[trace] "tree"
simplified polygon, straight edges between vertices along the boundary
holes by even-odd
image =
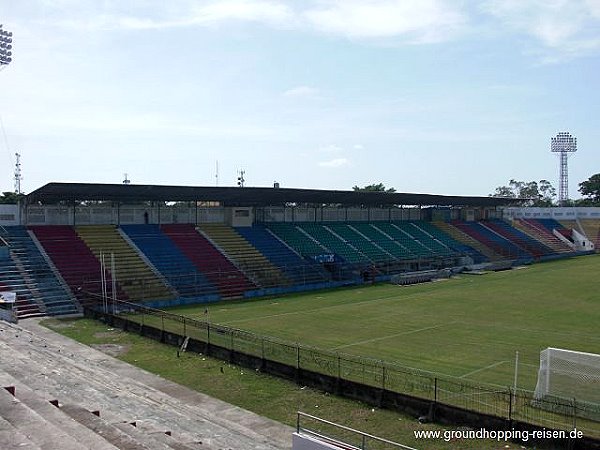
[[[511,198],[515,198],[517,196],[516,195],[512,188],[508,186],[501,186],[496,188],[494,194],[490,194],[490,196],[495,197]]]
[[[590,200],[592,204],[596,205],[600,205],[600,173],[593,175],[587,180],[579,183],[579,191],[583,196],[588,198],[585,200]]]
[[[499,186],[491,196],[495,197],[518,198],[527,199],[525,203],[529,206],[536,206],[547,207],[553,205],[553,200],[556,196],[556,191],[549,181],[545,180],[525,182],[512,179],[509,182],[508,186]]]
[[[23,194],[19,194],[12,192],[3,192],[1,196],[0,197],[0,204],[17,204],[19,200],[21,200],[24,196]]]
[[[379,183],[377,184],[371,184],[366,186],[362,188],[356,185],[352,188],[354,190],[352,191],[365,192],[385,192],[392,193],[396,192],[395,188],[390,188],[386,189],[384,184],[383,183]]]

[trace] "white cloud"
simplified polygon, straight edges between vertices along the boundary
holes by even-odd
[[[287,22],[292,19],[293,13],[290,7],[278,1],[264,0],[224,0],[214,2],[209,5],[197,8],[194,15],[196,21],[203,22],[215,22],[227,20],[236,20],[261,22],[271,24],[281,24]]]
[[[196,26],[207,26],[229,21],[240,21],[264,23],[276,27],[287,26],[294,21],[294,13],[292,9],[281,1],[273,0],[215,0],[201,5],[194,4],[188,5],[184,3],[179,4],[177,8],[170,4],[164,5],[156,4],[152,16],[144,8],[139,11],[121,11],[119,5],[102,3],[101,6],[82,6],[78,9],[76,4],[68,10],[68,17],[56,22],[57,25],[69,28],[91,30],[108,30],[112,29],[141,30],[174,28]]]
[[[320,167],[333,168],[338,168],[343,166],[347,166],[349,164],[349,160],[346,158],[335,158],[335,159],[324,161],[319,162],[318,164]]]
[[[283,97],[296,98],[301,98],[314,97],[318,95],[318,89],[308,86],[301,85],[287,90],[283,93]]]
[[[400,36],[406,38],[410,41],[423,43],[444,41],[450,38],[463,28],[466,22],[466,17],[457,9],[453,8],[447,3],[441,0],[329,0],[324,2],[318,7],[307,10],[304,14],[310,24],[320,31],[355,38],[386,38]]]
[[[358,150],[363,150],[364,148],[365,147],[361,144],[354,144],[353,147],[353,149]]]
[[[46,14],[39,17],[39,21],[80,30],[145,30],[200,26],[211,26],[231,21],[260,23],[276,28],[293,28],[299,30],[314,30],[340,36],[365,39],[399,37],[413,43],[444,42],[463,29],[467,20],[466,15],[451,2],[444,0],[311,0],[301,3],[286,0],[213,0],[199,4],[191,1],[138,3],[120,2],[107,0],[103,2],[59,2],[45,5]]]
[[[510,28],[534,38],[545,50],[543,60],[548,61],[558,61],[562,59],[588,54],[600,50],[600,37],[598,30],[600,23],[600,2],[596,0],[491,0],[485,5],[485,10],[500,20]]]
[[[36,120],[38,132],[48,135],[63,135],[67,129],[72,134],[83,134],[100,132],[105,134],[120,135],[157,135],[222,138],[227,136],[249,138],[267,138],[279,134],[290,134],[290,129],[272,127],[267,124],[263,125],[231,120],[227,122],[218,120],[206,121],[201,124],[155,113],[125,114],[121,115],[108,111],[79,110],[77,114],[65,113],[58,115],[51,115],[33,116]],[[24,129],[20,132],[27,133]]]

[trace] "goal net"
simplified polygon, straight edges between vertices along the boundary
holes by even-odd
[[[594,404],[600,404],[600,355],[589,353],[553,348],[548,348],[540,352],[540,364],[534,398],[540,400],[547,396],[571,399]]]

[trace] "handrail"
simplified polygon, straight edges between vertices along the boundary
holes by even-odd
[[[342,425],[299,411],[297,411],[297,422],[296,429],[299,434],[303,430],[300,426],[300,417],[306,417],[311,419],[325,424],[330,425],[343,430],[352,432],[358,434],[362,437],[363,447],[364,449],[365,438],[375,440],[399,448],[407,450],[417,450],[417,449],[395,442],[379,437]],[[307,431],[312,432],[312,431],[307,429],[303,429]]]

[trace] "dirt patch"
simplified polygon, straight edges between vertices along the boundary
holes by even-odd
[[[129,343],[124,345],[120,344],[92,344],[91,347],[109,355],[115,357],[117,357],[124,354],[128,351],[131,346]]]
[[[60,329],[73,328],[74,326],[71,322],[55,320],[51,319],[47,321],[48,326],[53,329]]]
[[[104,332],[100,332],[94,333],[94,337],[98,339],[102,339],[113,338],[120,334],[122,332],[119,330],[111,330]]]

